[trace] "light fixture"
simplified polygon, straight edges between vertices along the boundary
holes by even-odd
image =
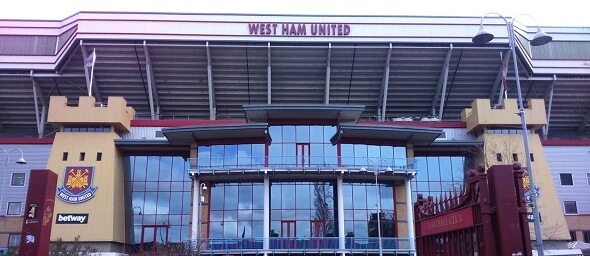
[[[5,155],[4,164],[2,169],[2,173],[7,173],[8,171],[8,164],[10,161],[10,155],[14,152],[20,152],[20,158],[15,162],[18,164],[26,164],[26,160],[24,158],[24,154],[22,150],[17,148],[16,148],[9,150],[5,150],[7,149],[0,148],[0,152],[3,152]],[[5,183],[4,185],[5,178],[4,175],[0,180],[1,180],[0,189],[0,208],[3,204],[3,199]]]
[[[21,156],[16,162],[18,164],[25,164],[27,163],[25,159],[23,159],[25,158]]]
[[[489,13],[481,17],[479,30],[472,39],[472,42],[476,44],[483,44],[490,41],[495,37],[491,34],[483,29],[483,21],[488,14],[494,14],[499,16],[504,20],[508,34],[509,46],[512,55],[516,86],[518,97],[518,105],[519,109],[517,114],[520,118],[521,128],[523,136],[523,140],[526,162],[529,175],[529,180],[531,189],[534,190],[536,186],[535,185],[534,174],[532,168],[532,164],[530,156],[530,150],[528,137],[529,131],[527,127],[522,94],[517,61],[515,32],[514,27],[514,22],[519,15],[509,20],[497,13]],[[537,197],[536,193],[531,193],[531,207],[533,215],[533,220],[535,235],[536,249],[539,256],[544,256],[542,234],[537,202]],[[537,28],[536,34],[530,42],[530,46],[538,46],[546,44],[552,41],[552,37],[541,31],[540,27],[534,18],[529,15],[523,14],[535,20]]]
[[[494,35],[484,29],[483,25],[480,25],[480,28],[476,34],[472,39],[472,42],[476,44],[481,45],[489,42],[494,39]]]
[[[530,44],[533,46],[540,46],[548,43],[551,42],[553,38],[549,35],[544,32],[538,27],[537,31],[533,39]]]

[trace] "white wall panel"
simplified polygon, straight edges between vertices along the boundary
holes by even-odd
[[[577,201],[578,214],[590,214],[590,187],[587,175],[590,174],[590,146],[545,146],[544,150],[559,198],[561,204],[565,201]],[[559,173],[571,173],[573,178],[574,186],[561,186]]]

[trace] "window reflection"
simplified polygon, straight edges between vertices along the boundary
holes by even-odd
[[[243,233],[245,237],[263,237],[262,227],[257,227],[264,218],[262,202],[258,202],[263,194],[263,183],[245,183],[216,183],[211,185],[211,207],[209,223],[209,237],[214,238],[236,238],[241,237]]]
[[[406,158],[406,147],[368,145],[364,144],[350,144],[332,145],[330,139],[335,135],[337,127],[333,126],[324,126],[288,125],[286,126],[269,126],[268,130],[272,141],[269,145],[259,144],[221,145],[203,146],[197,147],[198,159],[198,167],[202,169],[212,169],[253,166],[258,167],[266,165],[275,166],[280,166],[302,164],[316,166],[334,166],[339,165],[358,168],[369,165],[377,164],[381,167],[388,167],[405,168],[410,167]],[[268,146],[268,157],[264,154]],[[338,156],[338,147],[342,155]],[[368,158],[374,160],[369,162]]]
[[[377,200],[375,183],[345,183],[343,186],[344,210],[345,234],[349,236],[360,237],[378,237],[377,204]],[[396,236],[395,218],[394,209],[394,190],[392,186],[385,184],[378,184],[381,201],[380,216],[379,220],[381,227],[382,237],[392,237]]]
[[[414,190],[412,195],[414,200],[416,200],[418,194],[438,196],[440,193],[450,191],[454,189],[460,189],[463,185],[465,171],[469,169],[474,168],[472,159],[470,157],[458,156],[421,156],[416,158],[416,167],[418,170],[417,175],[412,181]]]
[[[168,229],[168,242],[177,243],[189,238],[188,228],[190,217],[191,192],[189,176],[185,174],[189,164],[181,157],[158,156],[131,156],[124,159],[127,174],[125,182],[131,204],[126,207],[129,222],[127,230],[128,234],[128,250],[136,253],[142,241],[141,233],[144,226],[149,225],[166,225]],[[154,232],[143,237],[144,243],[153,238]],[[155,235],[161,235],[157,231]]]
[[[313,236],[335,236],[334,186],[332,182],[273,182],[271,185],[271,229],[277,234],[282,234],[282,236],[289,236],[296,235],[300,237],[311,237],[313,232]],[[311,230],[312,223],[322,228]]]

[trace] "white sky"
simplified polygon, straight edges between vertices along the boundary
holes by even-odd
[[[42,19],[61,20],[80,11],[115,11],[158,12],[205,13],[237,13],[260,14],[305,14],[328,15],[424,15],[447,16],[480,16],[488,12],[497,12],[505,16],[515,16],[519,14],[528,14],[532,16],[543,26],[573,26],[590,27],[590,19],[588,13],[586,0],[467,0],[329,0],[194,0],[190,1],[186,0],[2,0],[2,6],[0,10],[0,19]],[[527,25],[535,25],[532,21],[522,18],[521,22]]]

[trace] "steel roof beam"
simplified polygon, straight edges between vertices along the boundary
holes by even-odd
[[[441,73],[439,77],[438,86],[432,102],[432,107],[431,112],[432,116],[436,116],[436,106],[438,102],[440,102],[439,111],[439,121],[442,120],[442,115],[444,108],[445,100],[445,96],[448,78],[448,74],[449,70],[451,55],[452,57],[453,46],[451,43],[446,55]]]
[[[267,44],[267,104],[271,104],[272,100],[271,96],[272,88],[272,74],[271,55],[271,44],[269,41]]]
[[[95,99],[99,102],[103,102],[103,99],[101,95],[100,89],[97,83],[96,84],[96,79],[91,79],[90,74],[90,67],[86,67],[85,63],[84,65],[84,70],[86,81],[86,85],[88,89],[88,83],[89,85],[91,80],[92,80],[92,90],[94,91]],[[81,51],[83,60],[83,64],[86,59],[87,59],[88,55],[88,53],[86,49],[86,47],[83,43],[82,39],[80,42]],[[97,63],[92,64],[96,66]]]
[[[587,107],[586,110],[586,112],[583,117],[581,122],[577,129],[578,132],[582,132],[585,128],[590,120],[590,108]]]
[[[33,71],[31,69],[30,74],[32,85],[33,94],[35,111],[36,122],[38,135],[38,138],[42,138],[44,134],[44,127],[47,111],[47,103],[40,87],[34,77]],[[42,105],[41,114],[39,112],[39,103]]]
[[[507,50],[501,55],[506,57],[502,57],[500,69],[498,72],[492,87],[489,98],[492,103],[496,95],[496,93],[499,93],[497,103],[496,101],[497,106],[502,104],[503,89],[501,85],[503,75],[502,71],[502,67],[507,66],[508,62],[511,57],[511,50]],[[506,79],[508,80],[508,76]]]
[[[332,45],[330,42],[328,45],[328,49],[326,67],[326,72],[325,85],[324,100],[324,104],[329,104],[330,98],[330,90],[331,70],[331,55]]]
[[[551,113],[552,110],[553,96],[554,87],[556,83],[557,79],[556,75],[553,76],[553,81],[546,92],[545,94],[546,96],[548,91],[549,93],[549,100],[547,112],[547,118],[546,116],[547,121],[547,125],[544,127],[543,132],[544,139],[547,139],[548,134],[549,130]],[[545,96],[544,99],[546,98]]]
[[[146,41],[144,41],[144,53],[146,61],[146,72],[148,83],[148,92],[150,111],[152,121],[153,120],[159,119],[160,113],[160,102],[155,81],[151,59]]]
[[[392,51],[393,48],[391,43],[390,42],[386,60],[384,66],[384,70],[381,90],[380,92],[380,96],[378,100],[377,114],[379,121],[381,121],[382,122],[386,120],[386,111],[387,103],[388,91],[390,72],[390,66]]]
[[[213,79],[212,70],[212,66],[210,50],[209,42],[207,40],[206,45],[207,69],[208,85],[209,107],[209,112],[210,120],[215,120],[216,118],[215,99]]]

